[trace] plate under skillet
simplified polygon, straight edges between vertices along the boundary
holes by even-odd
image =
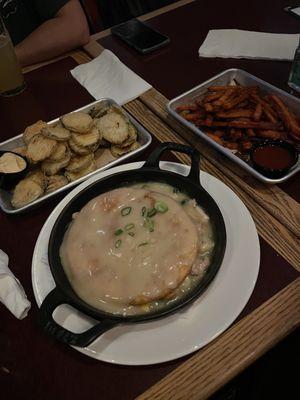
[[[222,212],[225,222],[227,237],[227,245],[225,255],[220,269],[216,277],[204,294],[190,306],[182,311],[165,318],[146,323],[119,326],[108,331],[86,348],[75,347],[76,350],[96,359],[117,364],[130,365],[143,365],[159,363],[169,361],[191,353],[206,345],[227,329],[243,309],[251,295],[257,279],[260,261],[260,251],[258,237],[254,222],[248,210],[238,197],[224,184],[207,173],[201,171],[201,181],[203,186],[214,199]],[[55,286],[49,267],[47,254],[48,244],[50,233],[56,219],[67,203],[80,191],[85,187],[95,181],[113,173],[125,170],[140,168],[143,163],[137,162],[120,166],[98,174],[80,185],[65,197],[54,210],[45,223],[37,240],[33,256],[32,267],[32,282],[36,301],[39,307],[46,296]],[[93,320],[85,316],[67,305],[62,305],[55,312],[55,319],[65,327],[78,333],[83,331],[93,325]],[[173,171],[185,175],[189,172],[189,167],[181,164],[165,162],[160,162],[161,168]]]

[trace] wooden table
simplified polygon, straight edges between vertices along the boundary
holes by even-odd
[[[1,397],[27,400],[60,398],[117,399],[131,399],[138,396],[142,399],[205,399],[295,329],[300,324],[299,195],[299,176],[282,185],[269,186],[259,183],[197,138],[168,115],[165,106],[168,97],[172,97],[226,68],[238,66],[284,88],[290,63],[236,60],[198,60],[197,50],[209,28],[225,27],[223,15],[231,15],[234,6],[241,10],[239,3],[232,0],[220,5],[217,17],[211,5],[193,2],[154,17],[149,22],[171,37],[171,46],[143,58],[106,33],[100,35],[100,45],[113,49],[124,62],[152,83],[154,88],[135,100],[125,105],[125,109],[140,121],[153,135],[153,148],[157,142],[169,140],[181,143],[191,143],[203,153],[202,168],[228,185],[246,204],[256,224],[261,244],[261,261],[259,277],[253,293],[242,313],[230,328],[207,346],[192,355],[165,364],[143,367],[130,367],[111,365],[88,358],[48,337],[37,328],[37,310],[31,284],[31,258],[37,236],[49,214],[64,195],[59,196],[26,214],[13,217],[0,213],[0,246],[10,257],[11,268],[21,281],[32,304],[29,316],[21,321],[16,320],[4,307],[0,305],[0,377]],[[27,91],[11,99],[0,99],[1,141],[18,134],[29,124],[39,119],[49,120],[91,102],[93,98],[70,75],[69,70],[78,64],[89,61],[90,57],[84,51],[75,51],[52,63],[33,69],[26,73]],[[296,31],[298,26],[288,15],[281,13],[284,1],[273,2],[265,1],[267,14],[262,11],[263,5],[248,5],[248,15],[252,15],[253,24],[248,23],[242,11],[236,27],[266,30]],[[93,42],[86,49],[96,56],[102,48]],[[171,159],[187,163],[186,156],[173,155]],[[187,20],[190,24],[181,24]],[[146,152],[140,159],[146,158]]]

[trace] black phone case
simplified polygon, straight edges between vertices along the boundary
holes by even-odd
[[[156,30],[144,23],[138,20],[136,20],[138,25],[144,26],[148,29],[156,33],[161,36],[162,40],[161,42],[153,46],[149,47],[141,47],[134,43],[130,38],[130,34],[128,33],[129,34],[124,33],[129,25],[133,20],[131,20],[115,26],[111,28],[111,32],[137,51],[142,54],[146,54],[150,52],[160,48],[166,45],[170,42],[170,39]],[[131,31],[129,27],[128,32]]]

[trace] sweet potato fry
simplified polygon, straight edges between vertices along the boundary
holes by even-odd
[[[250,109],[239,109],[241,108],[227,111],[221,111],[216,113],[216,116],[219,118],[239,118],[244,117],[249,118],[253,115],[253,111]]]
[[[279,97],[275,95],[271,95],[270,97],[279,113],[282,118],[285,125],[288,131],[294,139],[299,140],[300,140],[300,127],[295,117],[288,109],[283,103]]]
[[[219,137],[211,133],[208,133],[207,135],[216,142],[221,145],[225,144],[224,143],[223,140]]]
[[[249,104],[249,99],[246,99],[246,100],[239,103],[238,106],[240,108],[248,108],[252,105]]]
[[[266,139],[270,139],[274,140],[281,139],[282,137],[282,132],[273,130],[258,130],[258,135]]]
[[[262,98],[257,94],[252,92],[251,94],[250,92],[250,96],[253,100],[255,104],[261,104],[263,113],[264,113],[269,121],[274,123],[278,121],[278,116],[277,114],[272,108],[266,100]]]
[[[199,120],[199,119],[203,117],[203,114],[198,112],[194,113],[191,113],[184,116],[185,119],[192,122],[193,121]]]
[[[252,128],[248,128],[247,130],[246,128],[246,132],[248,136],[249,137],[255,137],[256,135],[256,134]]]
[[[204,103],[204,107],[205,111],[210,112],[211,112],[215,109],[214,108],[211,103]]]
[[[205,118],[207,119],[201,120],[201,119],[197,121],[197,125],[199,126],[210,127],[226,127],[228,126],[228,122],[224,121],[217,121],[209,119]]]
[[[262,113],[262,105],[259,101],[259,103],[257,103],[253,116],[253,118],[255,121],[259,121],[261,119]]]
[[[274,123],[276,124],[266,121],[250,121],[252,120],[244,121],[235,120],[231,121],[212,121],[205,119],[207,120],[199,120],[196,122],[200,125],[198,126],[219,127],[225,127],[242,128],[246,129],[250,128],[254,129],[273,130],[278,130],[282,129],[282,127],[280,123]]]
[[[198,109],[197,105],[193,104],[183,104],[181,105],[180,105],[176,107],[176,111],[179,112],[188,110],[193,111],[197,111]]]
[[[230,85],[226,86],[220,86],[216,85],[214,86],[210,86],[206,89],[208,89],[208,91],[223,91],[229,89],[236,88],[237,86]]]
[[[261,129],[266,130],[282,130],[282,127],[280,123],[273,123],[266,121],[229,121],[227,124],[228,127],[245,128]]]
[[[239,103],[243,102],[247,99],[248,95],[248,92],[246,91],[242,91],[242,92],[226,102],[225,100],[223,107],[227,110],[231,109],[238,105]]]
[[[263,112],[268,120],[271,122],[276,123],[278,121],[278,117],[277,119],[264,104],[263,107]]]
[[[205,103],[217,100],[218,99],[223,95],[225,90],[219,90],[219,91],[207,94],[205,98],[204,99],[204,103]]]
[[[214,102],[214,105],[219,106],[223,106],[234,93],[237,89],[236,87],[227,87],[227,88],[223,94],[219,99]]]

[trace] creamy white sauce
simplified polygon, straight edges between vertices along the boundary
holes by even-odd
[[[21,157],[15,154],[7,152],[3,154],[0,158],[0,173],[14,173],[19,172],[25,169],[26,168],[26,164],[25,160]]]
[[[163,307],[170,302],[176,301],[197,284],[209,266],[214,245],[209,218],[197,204],[183,193],[166,184],[152,182],[119,189],[103,194],[90,201],[80,212],[74,214],[73,219],[64,237],[60,250],[62,263],[69,280],[76,293],[87,303],[101,310],[115,314],[128,315],[146,313]],[[147,216],[155,206],[158,210],[155,215]]]

